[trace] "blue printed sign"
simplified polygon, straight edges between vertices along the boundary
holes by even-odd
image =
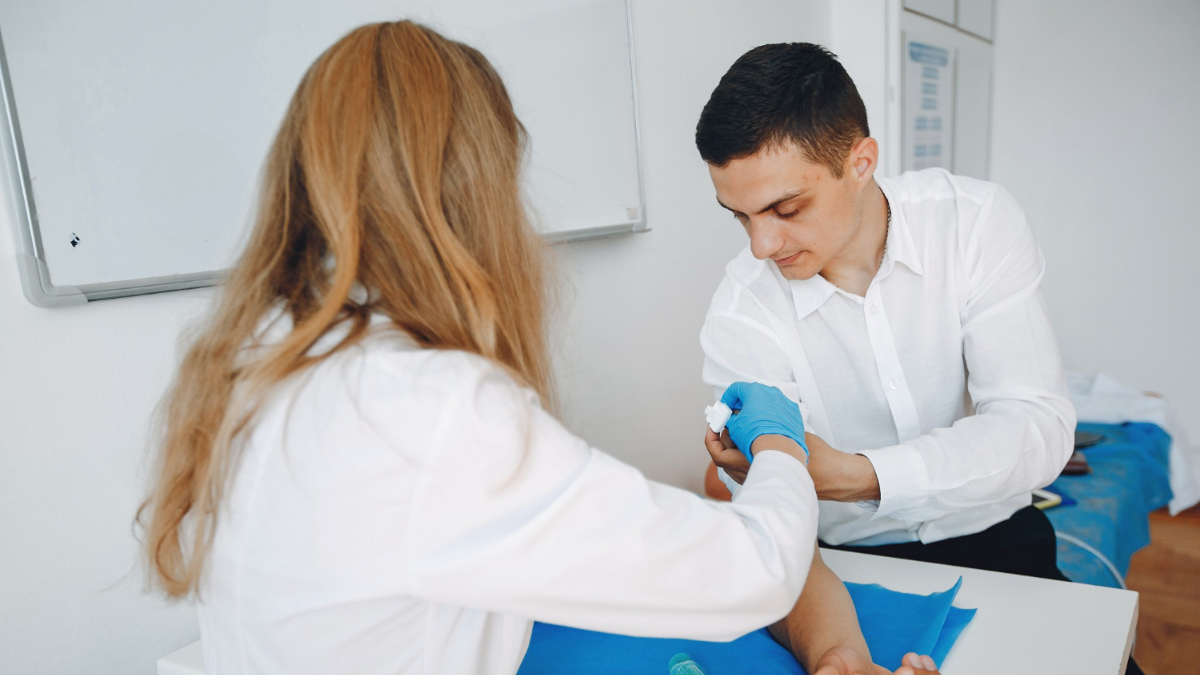
[[[910,42],[909,46],[910,52],[910,59],[915,62],[940,66],[946,66],[949,62],[949,51],[945,49],[933,46],[915,42]]]

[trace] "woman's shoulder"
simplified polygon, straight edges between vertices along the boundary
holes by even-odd
[[[360,347],[362,359],[383,377],[392,377],[428,386],[438,386],[458,389],[464,382],[474,382],[499,375],[506,375],[499,366],[482,356],[460,350],[431,348],[419,345],[410,337],[394,327],[388,327],[381,330],[377,329],[363,340]]]
[[[366,388],[362,393],[369,398],[386,399],[396,395],[425,397],[430,402],[464,398],[476,399],[485,393],[528,400],[536,397],[532,391],[518,384],[502,366],[480,355],[460,350],[423,347],[407,334],[390,324],[373,325],[370,334],[348,351],[347,357],[360,363],[359,374]]]

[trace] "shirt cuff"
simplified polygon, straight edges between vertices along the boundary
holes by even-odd
[[[891,517],[900,512],[923,506],[930,495],[930,481],[922,458],[916,449],[907,445],[898,445],[874,450],[864,450],[857,453],[867,458],[874,468],[880,488],[880,497],[879,501],[857,502],[861,507],[874,513],[872,519]]]

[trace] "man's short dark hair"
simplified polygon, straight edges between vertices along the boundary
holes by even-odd
[[[809,43],[766,44],[751,50],[739,58],[721,79],[701,113],[696,132],[696,143],[703,160],[720,168],[733,160],[751,156],[766,148],[794,141],[811,161],[826,167],[839,179],[849,152],[857,140],[870,135],[865,107],[852,80],[833,54],[821,46]]]

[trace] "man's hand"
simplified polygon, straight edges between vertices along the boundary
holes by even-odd
[[[715,464],[726,471],[737,483],[743,484],[751,463],[731,440],[727,430],[719,436],[706,426],[705,445]],[[802,447],[791,438],[773,434],[765,434],[756,438],[752,445],[752,454],[767,449],[776,450],[790,454],[802,463],[807,463],[807,456]]]
[[[830,446],[821,438],[811,433],[806,433],[806,442],[809,452],[809,472],[814,482],[818,499],[845,502],[853,502],[867,500],[875,500],[880,498],[880,488],[873,466],[867,458],[861,455],[840,452]]]
[[[857,651],[847,647],[835,647],[827,652],[816,664],[814,675],[893,675],[890,670],[874,664]],[[939,671],[930,657],[909,653],[904,658],[901,666],[894,675],[939,675]]]
[[[823,657],[816,662],[814,675],[892,675],[890,671],[872,663],[869,657],[849,647],[835,647],[826,652]]]
[[[831,447],[821,438],[811,433],[805,433],[808,450],[808,466],[819,499],[848,502],[876,499],[880,498],[879,484],[872,465],[866,457],[841,452]],[[727,431],[718,436],[706,427],[705,445],[715,464],[741,485],[744,481],[751,463],[731,440]]]
[[[736,446],[731,439],[728,430],[723,430],[719,436],[706,425],[705,430],[705,445],[713,461],[719,468],[723,469],[739,484],[744,483],[751,462]]]
[[[902,666],[895,671],[895,675],[938,675],[939,672],[933,660],[927,655],[918,655],[915,653],[907,653],[902,661]]]

